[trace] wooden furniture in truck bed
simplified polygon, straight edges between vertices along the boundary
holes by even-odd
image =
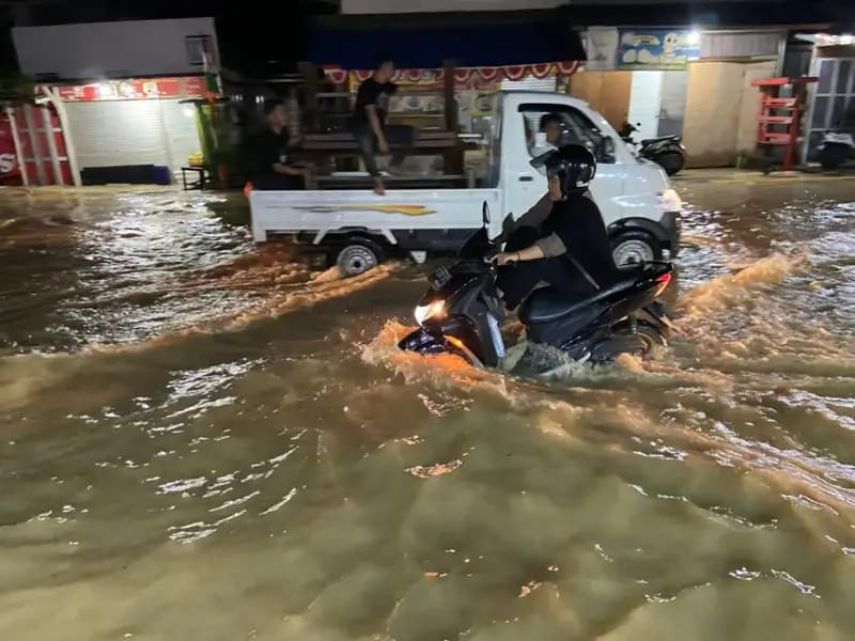
[[[298,155],[322,168],[333,167],[331,159],[336,156],[359,156],[359,148],[349,128],[352,94],[344,91],[329,90],[317,66],[304,61],[298,65],[302,78],[303,131],[302,142]],[[444,77],[442,91],[444,102],[442,113],[430,114],[428,120],[437,123],[442,128],[418,128],[413,147],[407,152],[411,155],[441,156],[443,160],[443,174],[439,176],[412,176],[384,178],[385,182],[418,186],[427,182],[450,186],[465,186],[464,167],[464,144],[458,137],[458,111],[454,93],[454,61],[446,61],[444,65]],[[348,177],[319,175],[312,180],[319,186],[340,187],[342,182],[353,184],[355,179],[352,175]],[[436,94],[437,90],[402,89],[399,95],[420,94]],[[393,122],[400,119],[406,120],[408,115],[392,113],[389,117]],[[363,182],[370,184],[367,173]]]

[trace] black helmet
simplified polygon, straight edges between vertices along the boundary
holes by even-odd
[[[596,160],[592,153],[583,146],[576,144],[570,144],[547,152],[533,159],[530,163],[532,167],[543,173],[548,177],[557,176],[560,180],[562,191],[565,195],[586,190],[596,174]]]

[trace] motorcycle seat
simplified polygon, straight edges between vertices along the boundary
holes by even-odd
[[[567,296],[551,288],[538,289],[528,296],[521,306],[518,314],[521,321],[527,325],[553,322],[567,317],[602,300],[631,287],[635,281],[633,277],[618,282],[610,287],[601,290],[590,296],[580,299],[572,299],[568,300]]]
[[[645,139],[641,141],[641,145],[647,145],[660,142],[666,141],[670,141],[679,142],[681,138],[679,135],[673,135],[671,136],[667,136],[649,139]]]

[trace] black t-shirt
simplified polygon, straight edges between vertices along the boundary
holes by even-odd
[[[288,132],[284,129],[278,134],[268,128],[257,134],[251,141],[249,147],[249,157],[250,179],[256,179],[278,175],[273,169],[273,165],[278,163],[289,164],[287,149],[289,138]]]
[[[364,81],[360,86],[357,93],[354,111],[354,119],[356,124],[364,125],[369,123],[365,107],[371,105],[376,105],[379,121],[383,124],[388,108],[388,97],[396,92],[398,88],[396,84],[389,82],[381,84],[372,77]]]
[[[569,255],[576,259],[601,287],[608,287],[620,277],[620,272],[614,262],[611,245],[601,213],[595,203],[589,198],[580,194],[573,194],[565,200],[554,204],[550,215],[544,224],[544,231],[548,233],[555,232],[561,239]]]

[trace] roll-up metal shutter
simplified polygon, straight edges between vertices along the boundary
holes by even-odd
[[[195,107],[190,104],[181,104],[179,100],[159,100],[164,128],[168,135],[168,148],[170,159],[169,166],[175,171],[188,164],[188,156],[202,151],[196,123]]]
[[[69,125],[80,168],[146,164],[164,165],[175,171],[187,163],[187,155],[201,150],[192,106],[180,104],[180,100],[146,100],[83,102],[66,102]]]

